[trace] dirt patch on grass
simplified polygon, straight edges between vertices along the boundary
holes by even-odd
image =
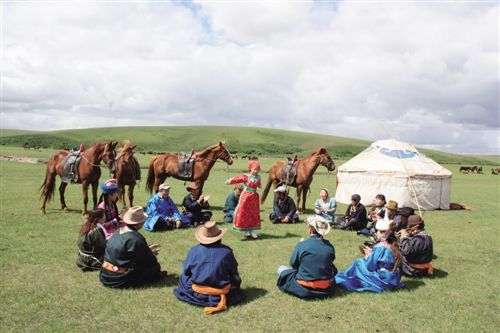
[[[44,164],[48,163],[46,161],[35,158],[25,157],[14,156],[4,155],[0,155],[0,160],[3,160],[12,161],[24,163],[39,164]]]

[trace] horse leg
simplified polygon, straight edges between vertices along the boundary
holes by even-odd
[[[302,192],[302,186],[297,186],[296,193],[297,200],[297,204],[296,206],[300,213],[303,213],[304,210],[302,209],[301,211],[300,207],[300,204]]]
[[[86,215],[87,214],[88,196],[88,189],[89,185],[87,182],[83,182],[82,185],[83,200],[84,208],[82,212],[82,215]]]
[[[157,193],[159,189],[159,186],[164,182],[167,177],[167,176],[162,174],[162,175],[157,176],[155,177],[154,188],[155,193]]]
[[[123,206],[123,208],[126,208],[126,204],[125,195],[126,190],[125,187],[127,185],[122,185],[124,186],[120,186],[119,193],[119,200],[118,198],[119,202],[121,199]]]
[[[305,211],[306,201],[307,194],[309,190],[309,189],[308,185],[307,187],[304,187],[302,191],[302,211],[306,212]]]
[[[92,188],[93,204],[93,208],[94,210],[97,206],[97,199],[98,185],[98,181],[91,184]]]
[[[128,190],[129,206],[129,207],[133,207],[133,203],[134,195],[133,195],[135,184],[131,184],[130,186],[129,184]],[[125,200],[124,198],[124,202],[125,204]]]
[[[65,190],[67,186],[67,183],[61,181],[59,188],[60,197],[61,209],[67,211],[69,210],[65,202]]]

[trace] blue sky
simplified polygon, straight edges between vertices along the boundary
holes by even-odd
[[[498,4],[493,3],[409,2],[231,2],[183,2],[68,2],[63,3],[45,2],[2,3],[1,127],[43,130],[113,126],[158,125],[221,125],[252,126],[314,132],[372,140],[392,137],[421,146],[457,153],[500,153]]]

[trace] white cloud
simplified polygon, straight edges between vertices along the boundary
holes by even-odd
[[[454,152],[500,153],[498,5],[479,3],[365,3],[343,2],[334,3],[296,2],[206,2],[178,4],[153,2],[129,3],[44,3],[29,2],[4,4],[2,24],[2,128],[52,129],[95,126],[216,124],[270,127],[310,131],[375,140],[390,137]]]

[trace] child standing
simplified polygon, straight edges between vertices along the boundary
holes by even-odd
[[[234,184],[243,183],[245,187],[242,193],[234,213],[234,219],[233,230],[244,232],[246,237],[259,238],[255,232],[255,231],[261,228],[260,219],[260,204],[259,195],[257,192],[257,188],[261,187],[261,179],[259,174],[260,170],[260,164],[256,161],[248,161],[248,169],[250,173],[234,177],[226,181],[226,184]]]

